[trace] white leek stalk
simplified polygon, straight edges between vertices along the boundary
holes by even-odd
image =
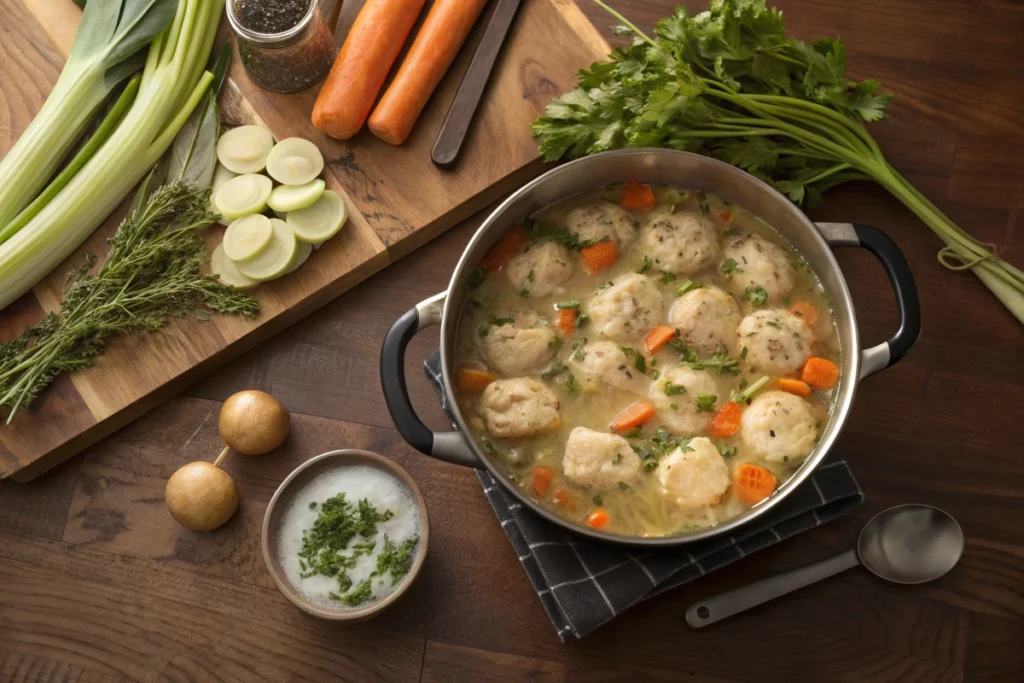
[[[0,308],[4,308],[33,286],[72,252],[115,208],[163,154],[200,100],[213,79],[213,74],[204,71],[223,9],[224,0],[180,0],[173,22],[152,42],[147,54],[138,93],[130,109],[104,144],[65,187],[23,227],[0,246]]]

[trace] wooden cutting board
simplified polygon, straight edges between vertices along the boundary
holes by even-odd
[[[285,328],[543,171],[529,127],[553,96],[574,86],[576,70],[606,56],[609,46],[571,0],[524,0],[456,168],[443,172],[432,165],[428,154],[481,31],[479,26],[421,118],[410,141],[396,149],[364,132],[344,144],[318,134],[308,119],[318,88],[294,95],[280,95],[260,90],[249,81],[235,55],[221,98],[222,120],[227,125],[262,122],[279,138],[299,136],[313,140],[324,153],[326,185],[344,196],[351,216],[341,234],[322,246],[297,272],[254,290],[263,310],[256,321],[218,316],[209,321],[175,320],[158,334],[138,334],[113,341],[91,369],[59,378],[30,410],[19,414],[12,425],[0,426],[0,477],[25,482],[95,443],[208,373]],[[80,13],[71,0],[9,0],[0,16],[0,155],[6,153],[44,101],[69,50]],[[106,242],[125,213],[127,201],[87,242],[32,291],[0,313],[0,340],[10,339],[59,305],[63,274],[82,263],[87,253],[106,254]]]

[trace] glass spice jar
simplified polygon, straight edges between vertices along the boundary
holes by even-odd
[[[318,0],[227,0],[227,16],[237,38],[241,61],[249,77],[262,88],[283,93],[293,93],[306,89],[324,77],[332,66],[336,52],[333,36],[322,16]]]

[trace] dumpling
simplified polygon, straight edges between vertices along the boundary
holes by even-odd
[[[817,436],[815,421],[808,403],[796,395],[780,391],[769,391],[756,396],[743,412],[741,420],[740,435],[743,442],[758,456],[772,463],[795,462],[804,459],[812,450]]]
[[[559,423],[559,403],[552,391],[539,381],[527,378],[495,380],[485,389],[481,401],[483,415],[488,432],[497,437],[512,438],[530,436],[556,427]]]
[[[758,235],[745,235],[734,239],[723,251],[722,271],[728,281],[730,290],[741,298],[748,288],[762,287],[767,295],[769,303],[779,301],[794,289],[796,282],[790,257],[782,248]]]
[[[503,269],[506,276],[514,288],[527,292],[533,297],[544,297],[564,291],[564,286],[573,274],[574,258],[566,247],[554,241],[549,241],[528,247],[526,251],[515,256],[508,261]]]
[[[733,297],[717,287],[706,286],[688,292],[678,299],[671,307],[669,313],[669,324],[677,329],[681,339],[697,351],[702,358],[713,355],[723,345],[729,354],[735,356],[737,352],[736,331],[741,319],[740,309]]]
[[[718,231],[710,221],[702,216],[688,212],[675,213],[659,212],[651,216],[641,234],[639,250],[653,259],[655,268],[679,275],[692,274],[710,267],[716,263],[719,255]]]
[[[489,327],[488,334],[480,340],[483,355],[489,367],[499,375],[509,377],[537,374],[550,364],[556,352],[556,333],[548,327],[520,327],[518,322]]]
[[[712,441],[705,437],[699,437],[691,440],[686,447],[677,448],[659,462],[656,473],[666,495],[675,501],[682,508],[697,508],[717,504],[729,488],[731,481],[728,465]]]
[[[592,299],[587,310],[591,320],[593,328],[610,339],[622,342],[633,341],[644,335],[661,322],[664,312],[664,304],[662,296],[653,280],[643,275],[632,273],[621,277],[609,287],[601,291]]]
[[[705,430],[712,419],[714,410],[725,400],[719,391],[715,378],[706,371],[699,371],[684,367],[666,369],[651,386],[649,392],[649,397],[659,419],[668,431],[681,436],[692,436]]]
[[[620,253],[624,252],[636,237],[637,227],[636,223],[630,214],[617,205],[607,202],[600,202],[595,204],[578,207],[570,211],[566,218],[568,230],[577,235],[580,241],[597,243],[610,240],[615,242]]]
[[[638,482],[642,474],[642,464],[639,457],[624,438],[614,434],[596,431],[577,426],[570,434],[567,440],[563,460],[563,470],[567,478],[577,485],[595,490],[607,490],[612,489],[621,483],[627,486],[631,486]]]
[[[646,393],[648,380],[634,365],[635,361],[631,358],[614,342],[606,341],[599,341],[585,345],[574,354],[573,363],[578,367],[585,382],[601,383],[616,388],[636,393]]]
[[[748,364],[757,371],[770,375],[786,375],[796,372],[810,356],[812,351],[813,334],[803,320],[783,309],[757,310],[743,319],[737,329],[738,343],[741,348],[746,348],[745,359]]]

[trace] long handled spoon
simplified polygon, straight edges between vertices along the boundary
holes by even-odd
[[[937,579],[951,570],[961,557],[964,546],[963,532],[954,518],[944,511],[927,505],[909,504],[890,508],[879,513],[866,524],[860,535],[856,548],[810,565],[773,576],[737,589],[716,595],[691,605],[686,611],[686,621],[691,627],[698,628],[706,626],[861,564],[877,576],[891,582],[903,584],[917,584]]]

